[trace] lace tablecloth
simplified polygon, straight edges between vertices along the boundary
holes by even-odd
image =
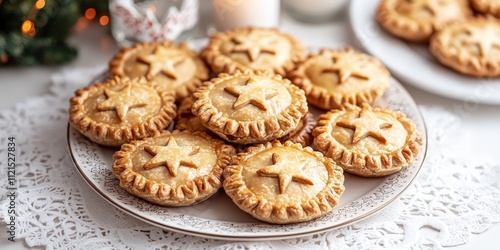
[[[87,69],[66,69],[54,75],[50,94],[20,102],[14,108],[0,111],[0,130],[4,131],[0,140],[0,165],[7,167],[8,137],[16,137],[16,231],[16,240],[24,239],[29,246],[45,246],[49,249],[103,249],[107,248],[126,249],[150,249],[154,248],[183,249],[199,248],[222,249],[332,249],[384,249],[389,248],[406,249],[410,248],[423,249],[459,245],[467,242],[471,234],[481,233],[500,221],[500,171],[494,164],[481,157],[467,158],[468,137],[454,136],[460,128],[461,122],[457,116],[443,108],[420,106],[428,129],[428,155],[419,177],[403,196],[379,213],[360,222],[331,231],[307,237],[266,242],[234,242],[202,238],[166,231],[138,220],[115,208],[99,196],[84,182],[71,161],[66,144],[66,136],[68,100],[76,89],[85,85],[105,67],[101,66]],[[5,167],[5,171],[0,172],[1,196],[0,212],[3,223],[9,223],[8,173]]]

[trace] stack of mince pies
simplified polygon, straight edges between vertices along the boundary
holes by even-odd
[[[233,200],[236,206],[261,221],[276,224],[286,224],[308,221],[326,214],[337,205],[344,191],[344,171],[360,176],[377,177],[392,174],[409,165],[416,157],[422,144],[422,136],[410,119],[400,112],[370,105],[389,87],[391,77],[387,69],[376,59],[350,48],[340,49],[324,49],[315,54],[310,54],[298,39],[274,29],[251,27],[245,27],[216,34],[210,38],[207,46],[198,54],[185,45],[168,42],[139,43],[129,48],[124,48],[110,61],[109,78],[76,91],[70,101],[69,122],[72,127],[99,145],[117,148],[112,169],[122,188],[133,195],[162,206],[188,206],[204,201],[221,189]],[[311,109],[322,115],[313,116]]]
[[[427,45],[433,56],[443,65],[461,74],[476,77],[500,77],[500,1],[494,0],[442,0],[438,1],[430,0],[381,0],[376,15],[376,19],[384,29],[394,36],[412,43],[421,43]]]

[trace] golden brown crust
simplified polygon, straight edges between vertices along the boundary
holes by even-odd
[[[288,134],[278,139],[280,142],[284,143],[287,141],[292,141],[292,142],[301,144],[304,147],[309,146],[312,144],[313,140],[312,131],[316,125],[316,121],[313,114],[309,112],[300,120],[300,124],[297,127],[297,128],[292,131]]]
[[[174,129],[179,130],[188,130],[192,132],[197,131],[201,131],[216,136],[214,133],[204,126],[196,116],[191,112],[191,108],[193,103],[192,97],[187,97],[181,100],[177,111],[177,116],[176,116]]]
[[[279,75],[263,72],[254,72],[249,71],[243,72],[238,72],[231,75],[223,73],[208,81],[193,94],[194,102],[192,108],[192,113],[197,116],[203,125],[224,139],[234,143],[247,144],[260,143],[279,138],[287,134],[298,126],[301,119],[308,111],[307,102],[303,91]]]
[[[246,153],[240,153],[233,159],[232,164],[225,169],[223,186],[226,193],[239,208],[260,220],[275,224],[286,224],[307,221],[324,215],[337,205],[340,197],[344,191],[344,177],[342,169],[327,157],[309,147],[303,147],[299,144],[295,144],[289,141],[282,144],[278,140],[250,147]]]
[[[70,125],[91,140],[101,145],[117,147],[125,143],[135,140],[141,139],[159,134],[162,130],[169,126],[175,117],[176,107],[173,94],[168,91],[162,91],[155,82],[148,81],[144,78],[130,79],[126,77],[115,76],[114,78],[106,80],[103,82],[90,85],[75,92],[75,96],[70,99],[69,118]],[[115,107],[106,107],[99,109],[107,100],[111,100],[105,93],[119,93],[129,87],[134,90],[129,90],[129,95],[134,98],[138,98],[140,105],[125,107],[119,105]],[[144,93],[143,95],[139,94],[140,91]],[[126,110],[121,112],[118,110]]]
[[[341,108],[346,105],[360,105],[364,103],[372,103],[385,92],[390,83],[390,73],[382,63],[374,58],[351,48],[346,48],[342,49],[323,49],[317,54],[310,54],[308,58],[299,64],[296,69],[289,73],[288,78],[296,85],[304,90],[309,104],[327,110]]]
[[[211,37],[208,46],[201,52],[201,56],[207,63],[215,73],[234,73],[238,70],[244,71],[245,70],[259,71],[270,70],[277,74],[285,76],[287,72],[293,69],[296,63],[304,59],[307,55],[307,51],[303,45],[291,35],[282,33],[275,29],[267,28],[245,27],[224,32],[218,33]]]
[[[434,33],[450,23],[464,21],[473,14],[468,5],[468,0],[447,0],[439,2],[430,0],[416,0],[412,1],[402,0],[382,0],[376,12],[376,19],[385,30],[396,36],[412,42],[427,42]]]
[[[230,162],[235,152],[233,147],[202,132],[176,131],[171,132],[165,131],[157,136],[125,144],[113,155],[114,163],[112,168],[114,173],[120,181],[120,186],[132,194],[156,204],[164,206],[188,206],[202,201],[213,195],[222,185],[222,174],[224,169]],[[172,176],[168,167],[163,165],[150,167],[148,165],[156,155],[152,155],[147,151],[148,147],[164,146],[168,149],[173,136],[176,146],[184,147],[192,147],[199,150],[189,158],[194,166],[182,166],[183,162],[178,166],[176,175]]]
[[[199,56],[184,43],[178,45],[171,41],[147,43],[149,42],[136,43],[132,48],[122,48],[109,63],[109,73],[112,75],[126,76],[131,78],[144,76],[149,80],[153,80],[157,81],[163,90],[175,90],[176,99],[179,100],[189,95],[209,77],[209,70]]]
[[[496,16],[494,17],[500,18],[500,1],[496,0],[470,0],[471,4],[474,10],[482,14],[491,15]]]
[[[327,156],[331,158],[347,172],[366,177],[376,177],[388,175],[396,172],[409,165],[416,157],[423,142],[422,134],[416,128],[413,122],[401,112],[378,107],[373,108],[365,104],[364,108],[352,107],[342,110],[332,110],[320,116],[318,120],[317,127],[313,130],[314,142],[316,149],[322,152]]]
[[[431,39],[430,50],[435,57],[443,64],[463,74],[479,77],[496,77],[500,76],[500,21],[491,16],[486,17],[478,17],[471,19],[464,23],[450,25],[439,32]]]

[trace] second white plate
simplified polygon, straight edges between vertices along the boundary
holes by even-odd
[[[376,21],[374,15],[381,0],[352,0],[349,11],[351,25],[355,35],[367,52],[381,60],[391,71],[396,77],[405,82],[421,89],[440,95],[473,103],[480,103],[500,105],[500,78],[491,79],[489,78],[479,78],[469,77],[458,73],[440,64],[429,51],[427,45],[421,45],[411,44],[393,36],[383,30]]]

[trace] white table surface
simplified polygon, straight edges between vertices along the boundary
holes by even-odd
[[[32,67],[0,67],[0,109],[8,108],[15,104],[31,97],[47,93],[51,75],[65,67],[87,67],[106,63],[119,49],[110,35],[108,27],[104,28],[94,23],[90,23],[86,28],[73,34],[69,39],[69,43],[77,47],[79,54],[75,61],[60,67],[53,66],[49,67],[42,66]],[[418,104],[430,106],[437,105],[447,110],[455,111],[464,122],[460,133],[476,136],[478,150],[491,157],[500,167],[500,158],[498,154],[498,142],[500,138],[500,106],[485,105],[442,97],[420,90],[402,82],[414,98]],[[355,46],[354,36],[347,23],[347,16],[334,21],[319,25],[310,25],[297,22],[283,14],[280,30],[298,36],[303,42],[309,45],[327,47],[337,46],[339,39]],[[477,235],[473,235],[468,243],[464,245],[450,248],[454,250],[473,249],[500,249],[500,225],[497,224],[484,233]],[[5,230],[0,230],[0,250],[7,249],[28,249],[21,238],[15,243],[8,241]],[[475,158],[473,151],[469,158]]]

